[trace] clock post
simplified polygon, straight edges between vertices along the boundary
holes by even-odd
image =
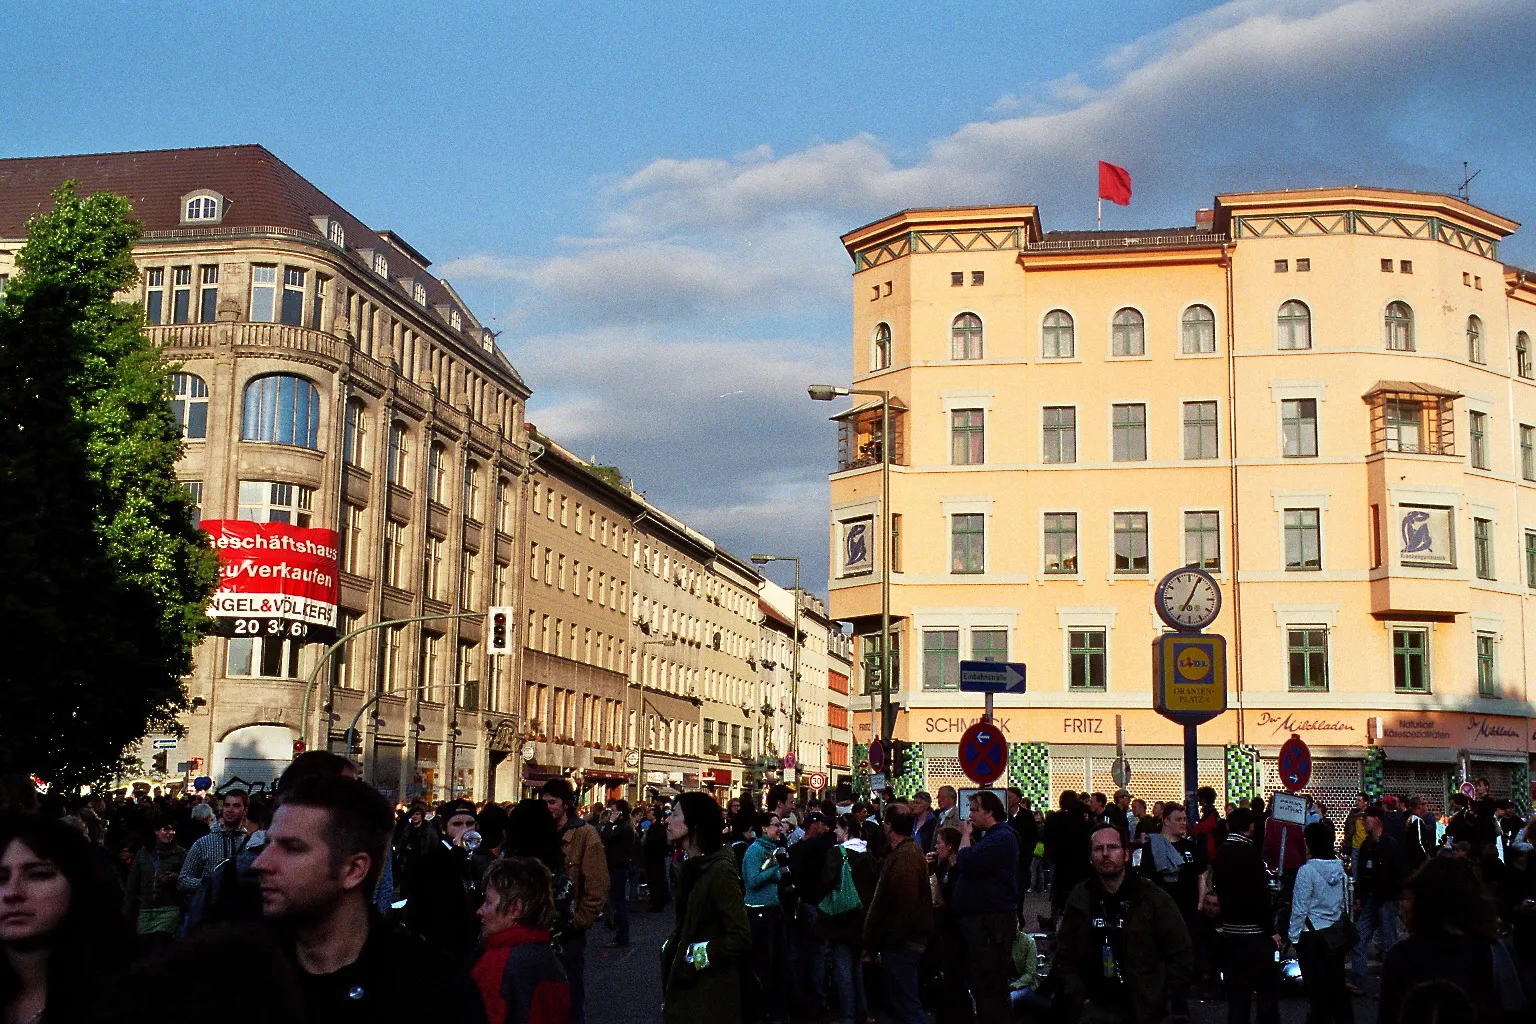
[[[1184,727],[1184,766],[1186,801],[1193,805],[1198,784],[1197,726],[1227,711],[1226,638],[1201,631],[1215,621],[1221,606],[1221,591],[1215,579],[1201,568],[1183,567],[1168,573],[1157,585],[1153,604],[1158,615],[1174,632],[1160,635],[1152,643],[1154,710]]]

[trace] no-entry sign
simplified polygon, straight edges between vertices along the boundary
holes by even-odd
[[[981,785],[987,785],[1002,775],[1006,768],[1008,755],[1006,737],[1001,727],[985,719],[974,724],[962,735],[959,747],[959,758],[963,772],[973,781]]]

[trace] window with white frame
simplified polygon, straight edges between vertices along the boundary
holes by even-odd
[[[390,428],[387,474],[389,484],[409,490],[409,471],[410,449],[408,429],[404,423],[396,422]]]
[[[407,523],[390,518],[386,523],[383,550],[383,560],[384,584],[391,587],[402,588],[408,586],[407,565],[405,555],[407,544]]]
[[[352,399],[348,403],[345,425],[344,448],[344,458],[347,464],[361,468],[367,468],[367,432],[368,428],[367,409],[362,400]]]
[[[219,221],[222,213],[220,201],[216,194],[204,194],[190,196],[185,202],[183,209],[183,221],[195,223],[211,223]]]
[[[261,523],[285,523],[300,527],[310,527],[312,519],[314,490],[308,486],[271,481],[241,480],[239,484],[238,519]]]
[[[257,637],[235,637],[228,640],[227,677],[298,678],[301,641],[269,636]]]
[[[376,252],[373,257],[372,266],[375,273],[382,278],[388,279],[389,275],[389,266],[387,256],[381,252]]]
[[[192,266],[178,266],[172,268],[173,285],[172,324],[186,324],[191,322],[192,314]]]
[[[303,323],[303,311],[307,273],[304,269],[295,267],[284,267],[284,282],[280,318],[282,323],[300,327]]]
[[[207,435],[207,424],[209,400],[209,392],[206,382],[198,375],[187,373],[177,373],[170,376],[171,408],[173,416],[181,427],[183,437],[190,439],[205,439]]]
[[[215,265],[205,265],[200,267],[200,287],[199,322],[210,323],[217,321],[217,313],[219,290],[219,267]]]
[[[1189,307],[1183,312],[1181,347],[1184,354],[1206,354],[1215,352],[1215,315],[1209,307],[1197,304]]]
[[[146,322],[150,325],[160,325],[164,318],[164,301],[165,295],[164,268],[153,267],[145,269],[145,312]]]
[[[429,449],[428,480],[428,499],[446,505],[448,476],[448,467],[447,450],[443,444],[434,441]]]
[[[1145,325],[1142,313],[1128,306],[1115,312],[1112,323],[1112,356],[1141,356],[1145,354]]]
[[[345,509],[341,539],[341,567],[343,571],[356,575],[367,574],[365,565],[366,547],[364,537],[365,510],[360,506],[349,502],[345,504]]]
[[[480,503],[481,481],[479,464],[471,461],[466,464],[464,486],[465,514],[471,519],[477,521],[481,520]]]
[[[274,265],[253,265],[252,270],[252,279],[249,320],[253,322],[275,322],[277,318],[277,274],[278,268]]]

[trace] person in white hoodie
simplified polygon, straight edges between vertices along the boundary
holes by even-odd
[[[1331,822],[1319,821],[1306,826],[1303,834],[1309,859],[1298,869],[1294,886],[1288,938],[1297,949],[1304,987],[1311,1006],[1308,1024],[1353,1024],[1354,1017],[1350,994],[1346,988],[1345,961],[1354,942],[1341,942],[1331,951],[1323,931],[1333,925],[1349,921],[1349,900],[1346,872],[1335,851],[1335,832]]]

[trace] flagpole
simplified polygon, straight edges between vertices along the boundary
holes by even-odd
[[[1103,200],[1101,196],[1098,201],[1098,209],[1097,222],[1098,230],[1102,230],[1102,208]]]

